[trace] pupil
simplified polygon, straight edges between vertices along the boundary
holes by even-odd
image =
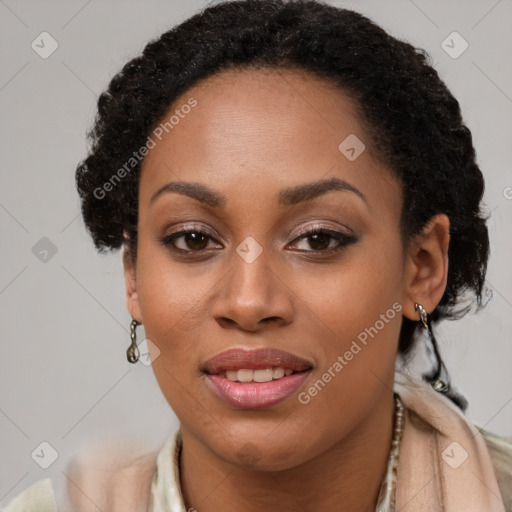
[[[314,250],[318,250],[324,248],[329,245],[329,241],[330,235],[329,235],[325,233],[318,233],[320,234],[315,234],[310,236],[311,240],[309,244]],[[317,241],[320,241],[320,247],[315,247],[315,244],[319,242]]]
[[[188,233],[185,237],[186,243],[189,248],[194,249],[200,250],[205,248],[207,244],[205,244],[206,238],[207,237],[203,234],[193,233]],[[198,240],[202,238],[202,241]]]

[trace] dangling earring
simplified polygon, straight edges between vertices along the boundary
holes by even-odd
[[[415,310],[418,311],[420,320],[423,324],[428,334],[437,364],[433,374],[427,376],[428,380],[435,391],[445,394],[450,390],[450,386],[440,378],[441,373],[443,369],[443,364],[438,349],[437,343],[432,331],[429,316],[421,304],[415,304]]]
[[[130,334],[131,340],[131,344],[127,350],[127,358],[130,363],[135,363],[138,361],[140,353],[136,344],[136,325],[140,325],[132,316],[132,321],[130,325],[131,332]]]

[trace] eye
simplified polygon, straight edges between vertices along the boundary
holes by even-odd
[[[356,242],[357,238],[353,235],[348,234],[324,228],[314,228],[300,234],[291,244],[297,245],[297,241],[310,240],[306,243],[312,250],[298,248],[303,252],[329,254],[342,250],[345,246]],[[210,241],[216,241],[214,237],[207,232],[197,228],[193,227],[181,230],[161,238],[160,241],[164,246],[175,252],[183,254],[195,253],[199,254],[212,248],[208,246]]]
[[[215,240],[208,232],[193,228],[188,228],[163,237],[160,241],[164,246],[169,248],[174,251],[184,253],[196,252],[198,253],[204,250],[208,249],[208,240]],[[181,248],[177,246],[181,244]]]
[[[356,242],[358,240],[355,236],[340,232],[323,228],[317,228],[303,232],[299,237],[294,240],[293,244],[298,240],[309,240],[306,244],[314,250],[305,250],[304,252],[329,254],[338,251],[342,250],[345,246]]]

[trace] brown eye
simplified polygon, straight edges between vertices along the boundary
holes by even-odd
[[[293,245],[298,246],[297,241],[303,240],[307,240],[307,245],[310,249],[299,249],[305,252],[330,254],[331,253],[342,249],[348,245],[356,242],[357,238],[354,236],[335,231],[324,229],[316,229],[302,233],[301,236],[294,240]],[[334,245],[329,246],[334,241]]]
[[[348,245],[357,242],[357,238],[353,235],[325,229],[316,229],[305,232],[291,243],[302,252],[315,254],[328,255],[341,250]],[[192,256],[195,252],[198,255],[211,249],[208,245],[210,241],[216,241],[210,234],[199,229],[186,229],[174,233],[161,238],[160,241],[165,247],[179,254]],[[297,247],[305,243],[306,248]],[[303,240],[308,242],[299,242]]]
[[[192,232],[185,235],[183,235],[183,239],[184,243],[189,249],[196,250],[202,250],[206,248],[208,242],[206,234]]]
[[[188,230],[183,230],[167,236],[161,239],[163,245],[179,252],[199,252],[208,248],[208,242],[213,239],[208,233],[195,229]]]
[[[328,248],[330,242],[333,238],[332,236],[324,232],[325,233],[318,233],[308,236],[310,247],[315,250],[323,250]]]

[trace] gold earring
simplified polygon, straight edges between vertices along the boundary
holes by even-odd
[[[130,325],[131,332],[130,334],[131,340],[131,344],[127,350],[127,358],[130,363],[135,363],[138,361],[140,354],[136,342],[136,325],[140,325],[132,316],[132,321]]]

